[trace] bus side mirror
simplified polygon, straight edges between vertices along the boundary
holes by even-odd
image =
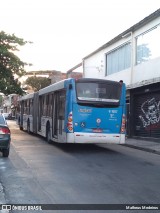
[[[69,88],[71,91],[72,87],[72,84],[69,84]]]

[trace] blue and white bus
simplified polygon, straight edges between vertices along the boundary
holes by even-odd
[[[16,118],[17,116],[17,123],[20,127],[21,130],[26,129],[30,126],[33,132],[33,103],[34,93],[30,93],[32,94],[28,94],[19,98],[18,103],[18,107],[17,107],[18,109],[17,114]]]
[[[126,99],[125,101],[126,93],[125,83],[121,82],[99,79],[84,78],[76,80],[71,78],[58,82],[40,90],[38,92],[21,97],[20,101],[20,129],[23,129],[45,137],[48,142],[52,141],[62,143],[110,143],[121,144],[125,143],[125,137]]]

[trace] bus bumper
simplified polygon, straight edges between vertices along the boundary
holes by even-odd
[[[67,133],[67,143],[89,143],[98,144],[103,143],[120,144],[124,144],[125,142],[125,134],[107,134],[91,133],[82,133],[76,132],[74,133]]]

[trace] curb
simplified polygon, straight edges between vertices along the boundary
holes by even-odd
[[[130,144],[123,144],[123,146],[124,146],[136,149],[148,152],[160,155],[160,151],[155,150],[147,148],[142,147],[138,147]]]

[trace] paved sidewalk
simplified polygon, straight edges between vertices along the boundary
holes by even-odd
[[[125,146],[131,147],[132,148],[139,149],[144,151],[151,152],[157,154],[159,154],[160,156],[160,140],[159,142],[149,141],[137,139],[132,138],[128,138],[127,137]]]

